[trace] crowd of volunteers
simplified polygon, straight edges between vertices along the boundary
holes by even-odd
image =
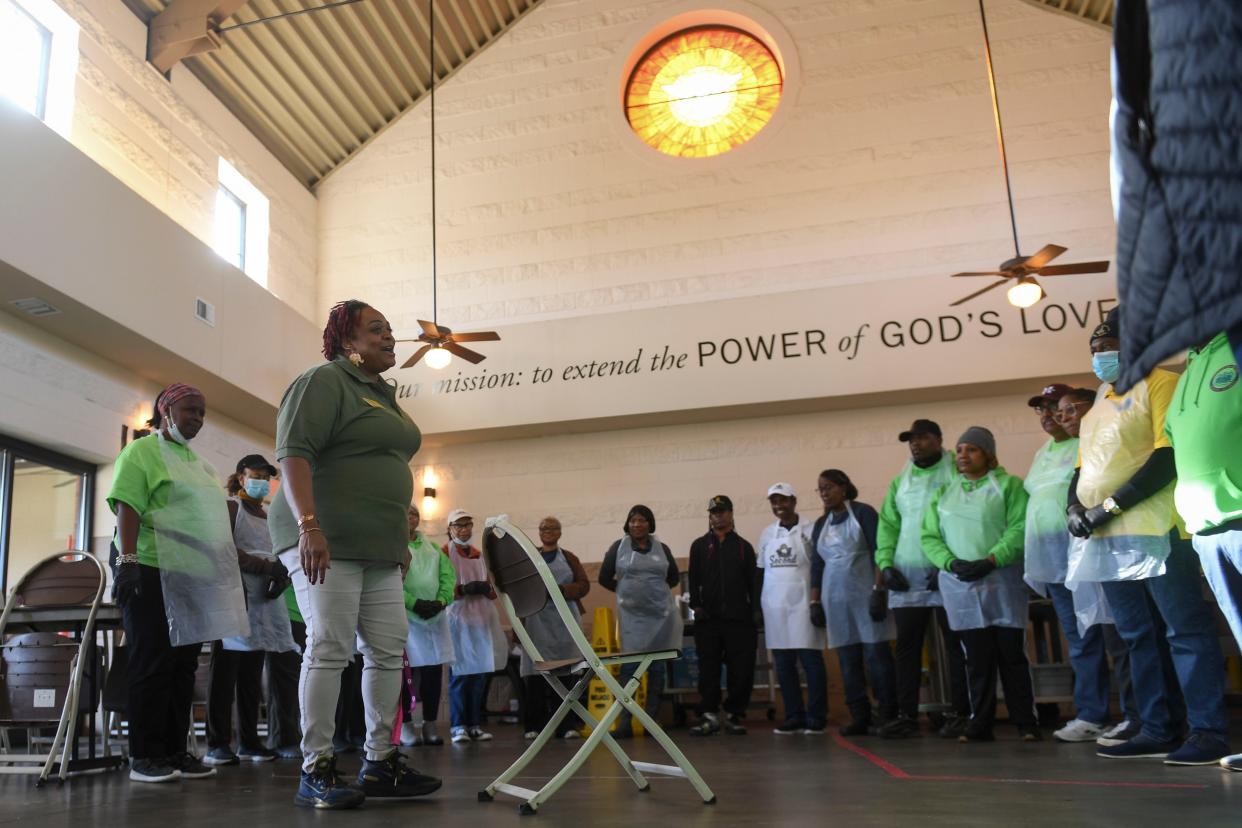
[[[1116,310],[1091,333],[1089,347],[1098,390],[1050,384],[1029,400],[1047,437],[1023,479],[1005,470],[993,432],[973,425],[946,446],[938,424],[921,418],[897,436],[910,453],[877,509],[863,501],[846,471],[828,467],[815,480],[821,508],[810,510],[789,482],[765,489],[773,519],[753,545],[736,533],[730,496],[707,499],[706,533],[691,544],[685,593],[674,551],[659,538],[653,509],[635,504],[603,559],[597,582],[616,596],[622,650],[682,649],[685,618],[692,620],[701,707],[690,735],[746,734],[758,651],[769,650],[783,701],[775,734],[822,734],[829,720],[825,647],[837,653],[848,714],[843,736],[917,737],[928,631],[939,630],[945,695],[934,725],[937,735],[967,743],[993,741],[1000,679],[1008,720],[1025,742],[1042,739],[1026,646],[1030,599],[1048,597],[1069,645],[1075,715],[1053,733],[1062,742],[1095,742],[1102,758],[1160,757],[1169,764],[1242,766],[1242,755],[1229,755],[1223,658],[1212,609],[1202,596],[1202,571],[1236,637],[1242,642],[1242,398],[1238,364],[1241,342],[1222,333],[1191,352],[1182,376],[1157,368],[1123,394],[1114,390],[1122,332]],[[490,740],[484,725],[488,678],[510,660],[493,579],[476,540],[476,516],[461,507],[449,512],[443,545],[422,534],[409,465],[422,437],[381,374],[395,365],[393,331],[380,311],[353,300],[333,307],[324,335],[324,361],[294,380],[279,407],[275,465],[258,454],[242,457],[223,488],[215,470],[190,447],[208,412],[203,392],[178,383],[157,397],[150,435],[131,442],[119,456],[108,500],[117,520],[113,564],[128,649],[128,710],[132,779],[148,783],[209,777],[226,765],[297,758],[303,766],[295,802],[318,808],[353,808],[367,798],[407,798],[434,793],[442,782],[409,766],[400,746],[443,746],[438,723],[444,673],[448,678],[450,741],[461,744]],[[573,615],[592,586],[578,558],[560,545],[562,523],[551,515],[538,523],[539,552]],[[549,721],[560,699],[524,653],[519,667],[524,735],[533,740]],[[523,622],[546,661],[580,655],[553,601]],[[196,669],[204,643],[210,644],[206,754],[186,750]],[[654,666],[647,674],[646,710],[658,713],[667,676]],[[337,772],[337,754],[357,748],[362,754],[356,781]],[[263,670],[268,672],[266,744],[258,735]],[[575,739],[582,722],[570,717],[555,735]],[[633,724],[623,716],[614,735],[631,736]]]

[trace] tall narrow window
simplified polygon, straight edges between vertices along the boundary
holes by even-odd
[[[224,259],[240,270],[245,271],[246,223],[246,204],[226,187],[222,185],[218,187],[215,210],[215,248]]]
[[[226,160],[221,157],[218,169],[218,186],[215,207],[214,248],[220,256],[263,286],[267,287],[270,202],[267,197]]]
[[[40,119],[45,118],[51,59],[52,32],[12,0],[0,0],[0,93]]]

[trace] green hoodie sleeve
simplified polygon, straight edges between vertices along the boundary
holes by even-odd
[[[938,504],[943,493],[947,490],[948,486],[961,484],[954,480],[934,492],[924,513],[921,526],[921,541],[924,554],[937,568],[947,571],[950,563],[956,559],[943,538],[938,510]]]
[[[901,528],[901,517],[896,504],[896,495],[901,476],[897,475],[891,482],[879,513],[876,541],[875,563],[881,569],[893,566],[895,559],[896,548]]]
[[[1006,515],[1006,528],[1000,539],[989,549],[989,555],[993,556],[997,566],[1007,566],[1022,561],[1024,553],[1025,525],[1027,507],[1029,496],[1025,490],[1022,479],[1016,476],[1005,474],[1001,481],[1005,501]]]
[[[440,550],[439,586],[436,598],[447,607],[454,599],[456,580],[456,572],[447,554]]]

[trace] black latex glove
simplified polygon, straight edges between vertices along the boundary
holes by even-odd
[[[752,614],[752,620],[756,629],[763,629],[764,625],[764,617],[761,609],[755,609]]]
[[[464,595],[482,595],[487,596],[491,588],[488,581],[482,580],[469,582],[462,586],[462,591]]]
[[[973,561],[955,560],[950,564],[950,571],[963,582],[969,582],[982,579],[992,572],[997,567],[990,560],[985,559]]]
[[[894,567],[887,567],[882,570],[882,578],[885,586],[890,590],[903,592],[908,591],[910,587],[906,578],[899,570]]]
[[[1068,529],[1071,535],[1078,538],[1089,538],[1093,528],[1086,518],[1087,512],[1086,508],[1079,504],[1075,504],[1067,509],[1067,517]]]
[[[424,619],[430,619],[440,613],[444,606],[439,601],[433,600],[417,599],[414,604],[413,613]]]
[[[1093,531],[1102,527],[1112,520],[1116,516],[1103,508],[1103,506],[1097,506],[1087,510],[1083,516],[1083,520],[1090,528]]]
[[[826,615],[822,603],[810,603],[810,620],[814,627],[821,628],[826,627]]]
[[[930,591],[939,591],[939,570],[933,569],[929,574],[927,589]]]
[[[267,587],[266,596],[269,599],[275,599],[281,597],[291,583],[291,580],[287,568],[278,560],[273,563]]]
[[[118,606],[125,607],[129,601],[141,594],[140,573],[138,564],[130,564],[118,565],[113,587],[113,594],[114,600]]]
[[[871,619],[876,623],[884,621],[887,616],[888,608],[888,594],[887,590],[879,589],[873,589],[869,601],[868,612]]]

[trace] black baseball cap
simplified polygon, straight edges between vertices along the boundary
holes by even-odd
[[[724,511],[733,511],[733,505],[731,499],[725,495],[716,495],[710,499],[707,508],[709,512]]]
[[[242,458],[237,464],[236,469],[236,473],[240,475],[245,469],[258,470],[265,470],[272,476],[278,476],[278,470],[261,455],[257,454],[251,454]]]
[[[1092,342],[1098,339],[1105,338],[1121,338],[1121,331],[1119,307],[1114,307],[1109,312],[1103,322],[1098,325],[1093,329],[1090,340]]]
[[[1033,397],[1028,400],[1029,407],[1040,407],[1049,403],[1056,403],[1064,396],[1073,390],[1071,386],[1059,383],[1053,383],[1043,388],[1039,395]]]
[[[938,424],[933,421],[926,419],[917,419],[913,423],[909,430],[901,432],[898,437],[899,441],[904,442],[908,442],[914,434],[931,434],[937,437],[942,437],[942,433]]]

